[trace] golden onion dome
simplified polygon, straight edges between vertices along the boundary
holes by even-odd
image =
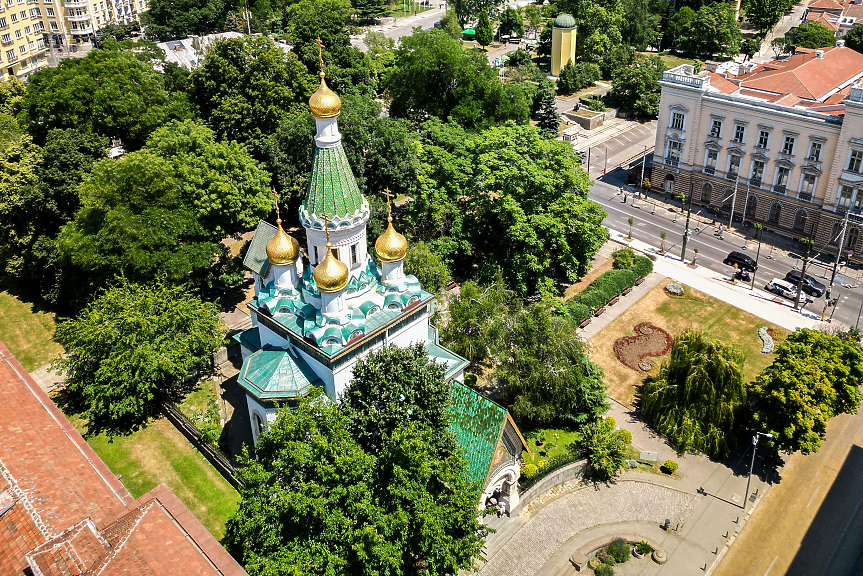
[[[329,294],[339,292],[345,288],[349,279],[349,272],[348,267],[334,256],[330,242],[326,243],[327,253],[325,257],[314,269],[313,276],[317,287],[320,292]]]
[[[309,100],[309,106],[315,118],[323,119],[335,117],[339,115],[341,105],[341,101],[338,95],[329,89],[325,81],[325,74],[322,70],[319,74],[321,81],[319,89],[313,94]]]
[[[275,235],[266,245],[266,253],[271,263],[275,265],[283,265],[295,263],[298,258],[300,249],[298,241],[284,231],[281,225],[281,219],[277,218],[277,231]]]
[[[388,217],[388,226],[384,233],[379,236],[375,244],[376,251],[381,260],[388,263],[397,262],[405,258],[408,246],[406,238],[395,230],[392,224],[392,217]]]

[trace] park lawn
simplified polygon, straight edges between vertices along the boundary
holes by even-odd
[[[571,444],[582,436],[576,431],[568,428],[537,428],[533,429],[522,430],[522,433],[532,453],[532,457],[527,452],[523,452],[522,457],[525,462],[529,462],[539,466],[541,462],[546,461],[551,458],[572,452]],[[541,432],[545,433],[545,441],[542,446],[537,445]]]
[[[789,331],[717,299],[686,286],[684,296],[679,298],[670,297],[663,289],[671,280],[663,280],[647,294],[597,334],[590,341],[590,358],[602,366],[605,372],[609,395],[626,406],[633,406],[637,386],[647,374],[656,374],[662,359],[648,358],[655,366],[650,372],[636,372],[618,361],[613,351],[614,342],[619,338],[634,335],[633,327],[641,322],[650,322],[675,336],[688,327],[701,328],[713,337],[737,347],[744,355],[744,377],[747,383],[753,381],[761,370],[772,363],[773,355],[761,353],[762,343],[757,332],[762,325],[773,329],[777,342],[787,337]]]
[[[27,371],[33,371],[48,363],[62,352],[62,347],[57,343],[53,341],[56,319],[55,314],[34,311],[33,306],[4,291],[0,293],[0,339],[15,356]]]
[[[146,428],[126,437],[117,437],[111,442],[102,434],[87,441],[114,474],[122,475],[121,480],[133,497],[138,498],[160,484],[165,483],[217,539],[221,540],[225,534],[225,525],[228,519],[238,507],[239,497],[237,492],[166,418],[161,418],[150,423]],[[79,431],[83,431],[83,422],[79,419],[71,418]]]
[[[666,66],[669,69],[673,68],[682,64],[694,64],[696,60],[684,58],[668,54],[663,55],[658,56]],[[655,53],[646,52],[642,52],[641,55],[646,56],[655,56]]]
[[[185,416],[190,419],[198,412],[207,410],[208,405],[210,398],[217,400],[215,388],[216,384],[214,380],[205,380],[197,383],[195,388],[186,395],[183,400],[178,406]]]

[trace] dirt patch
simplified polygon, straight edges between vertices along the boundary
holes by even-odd
[[[600,275],[605,272],[612,269],[613,262],[609,259],[593,269],[586,275],[577,282],[571,285],[565,290],[563,299],[567,300],[580,293],[595,279]]]
[[[590,340],[590,358],[603,366],[609,395],[625,405],[632,407],[635,399],[636,388],[646,376],[658,373],[657,363],[647,372],[633,370],[621,363],[615,355],[614,342],[632,334],[632,327],[643,322],[650,322],[665,329],[673,336],[682,332],[688,327],[701,328],[711,336],[736,346],[744,355],[744,377],[747,382],[752,381],[762,369],[773,361],[772,354],[761,354],[762,343],[758,335],[758,328],[768,326],[778,338],[785,338],[790,332],[726,303],[686,286],[684,296],[671,298],[664,290],[668,281],[664,280]]]

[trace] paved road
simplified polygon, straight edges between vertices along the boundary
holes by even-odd
[[[632,217],[634,221],[632,236],[659,249],[661,240],[658,233],[663,229],[667,232],[665,249],[679,255],[686,214],[680,214],[680,210],[662,205],[654,205],[650,199],[636,201],[634,206],[630,195],[626,204],[618,193],[625,175],[621,169],[597,180],[590,192],[590,198],[603,206],[608,215],[605,221],[606,226],[621,231],[629,231],[628,218]],[[690,227],[692,233],[686,257],[688,261],[694,255],[692,248],[699,247],[698,263],[712,270],[727,274],[731,272],[730,268],[722,263],[729,252],[734,250],[747,253],[755,258],[757,250],[757,242],[745,242],[744,237],[726,233],[722,239],[717,236],[715,227],[711,225],[712,215],[706,210],[693,206],[693,216]],[[762,287],[773,278],[782,278],[790,270],[801,265],[801,259],[791,257],[784,251],[774,251],[771,259],[770,235],[765,232],[765,241],[762,245],[755,285]],[[853,282],[854,278],[839,274],[831,296],[841,298],[834,314],[834,321],[851,327],[855,324],[863,301],[863,287],[854,289],[842,287],[840,283]],[[826,266],[812,264],[807,269],[807,273],[828,285],[832,269]],[[822,297],[807,305],[808,311],[820,314],[825,301]],[[831,315],[832,309],[828,307],[827,316]],[[595,167],[593,159],[590,166]]]

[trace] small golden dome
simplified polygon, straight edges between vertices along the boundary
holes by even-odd
[[[388,216],[388,226],[385,232],[378,237],[375,245],[376,251],[381,260],[388,263],[397,262],[405,258],[408,246],[406,238],[395,230],[392,224],[392,218]]]
[[[299,246],[298,241],[291,236],[285,233],[281,225],[281,219],[277,218],[277,231],[275,235],[266,245],[266,253],[271,263],[275,265],[282,265],[295,263],[299,255]]]
[[[349,279],[349,272],[348,267],[334,256],[330,242],[326,242],[327,252],[325,257],[314,269],[313,276],[317,287],[320,292],[329,294],[339,292],[345,288]]]
[[[309,100],[309,106],[315,118],[323,119],[335,117],[339,115],[341,105],[341,101],[338,95],[329,89],[325,81],[325,74],[322,70],[319,74],[321,81],[319,89],[313,94]]]

